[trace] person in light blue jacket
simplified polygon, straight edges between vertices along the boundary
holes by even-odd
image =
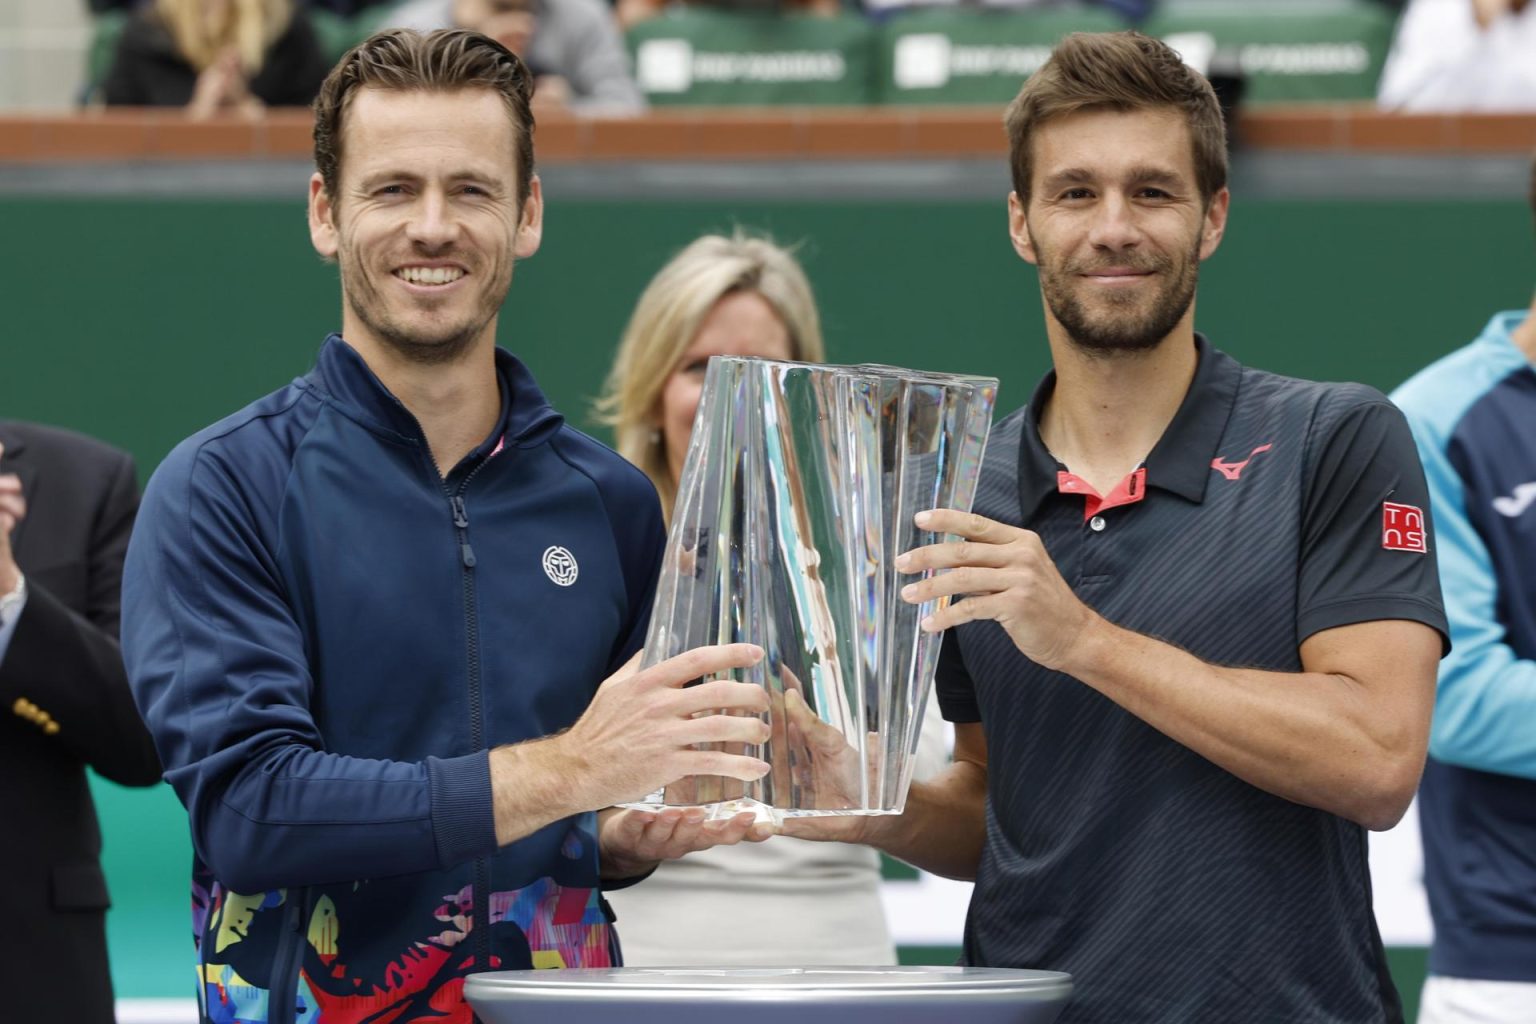
[[[1425,468],[1432,498],[1437,554],[1454,649],[1442,660],[1427,764],[1419,795],[1426,886],[1435,930],[1419,1023],[1529,1024],[1536,1021],[1536,364],[1536,305],[1531,308],[1497,313],[1474,341],[1425,368],[1391,395],[1408,416]],[[1531,205],[1536,214],[1536,167],[1533,163]]]

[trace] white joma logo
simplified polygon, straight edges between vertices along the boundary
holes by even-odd
[[[1511,518],[1518,517],[1536,502],[1536,480],[1516,486],[1511,496],[1502,496],[1494,498],[1492,502],[1494,509],[1502,515]]]

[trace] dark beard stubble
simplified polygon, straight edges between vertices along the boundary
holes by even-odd
[[[1053,316],[1063,325],[1073,346],[1086,354],[1104,357],[1154,350],[1186,315],[1195,297],[1199,267],[1199,240],[1182,264],[1162,254],[1112,261],[1066,261],[1059,269],[1047,270],[1048,255],[1035,243],[1036,251],[1042,255],[1039,270],[1043,297]],[[1143,317],[1135,318],[1136,297],[1109,295],[1098,316],[1094,318],[1073,293],[1069,282],[1078,275],[1112,267],[1155,272],[1166,282],[1154,298],[1150,309]]]
[[[388,316],[383,299],[368,277],[360,268],[360,257],[346,248],[337,254],[343,285],[343,300],[360,322],[376,337],[407,360],[420,365],[440,365],[453,362],[469,349],[496,315],[509,287],[511,274],[510,259],[496,301],[484,296],[477,315],[461,329],[441,336],[423,337],[408,330]]]

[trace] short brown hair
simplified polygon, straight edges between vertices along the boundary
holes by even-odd
[[[518,208],[528,196],[534,169],[533,142],[534,120],[530,107],[532,78],[523,62],[506,47],[482,34],[456,29],[439,30],[424,34],[404,28],[378,32],[347,52],[327,76],[315,101],[314,146],[315,162],[329,196],[336,198],[342,147],[343,119],[357,90],[365,87],[390,90],[446,92],[472,88],[492,89],[504,99],[514,125]]]
[[[1032,132],[1045,121],[1087,110],[1137,111],[1169,106],[1182,112],[1190,128],[1197,184],[1206,202],[1227,184],[1226,131],[1219,102],[1208,80],[1185,64],[1174,50],[1159,40],[1131,31],[1098,33],[1075,33],[1065,37],[1042,67],[1028,79],[1008,108],[1004,119],[1010,142],[1010,162],[1014,190],[1023,201],[1030,199],[1032,166]]]

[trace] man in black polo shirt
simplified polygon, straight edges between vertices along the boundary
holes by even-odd
[[[786,834],[869,842],[934,872],[977,881],[965,932],[965,963],[1068,970],[1077,986],[1062,1022],[1382,1022],[1402,1019],[1372,913],[1365,830],[1390,828],[1407,808],[1422,768],[1444,621],[1428,529],[1425,479],[1405,422],[1381,394],[1363,386],[1314,384],[1244,368],[1192,331],[1197,265],[1217,249],[1228,214],[1224,128],[1211,87],[1159,41],[1122,33],[1069,36],[1008,110],[1015,192],[1009,199],[1011,237],[1020,256],[1038,267],[1055,370],[992,436],[973,515],[944,510],[919,515],[919,525],[964,539],[903,554],[902,571],[948,570],[908,585],[908,601],[960,598],[924,620],[927,630],[949,629],[937,681],[945,715],[957,723],[956,766],[931,784],[914,786],[902,817],[786,824]]]

